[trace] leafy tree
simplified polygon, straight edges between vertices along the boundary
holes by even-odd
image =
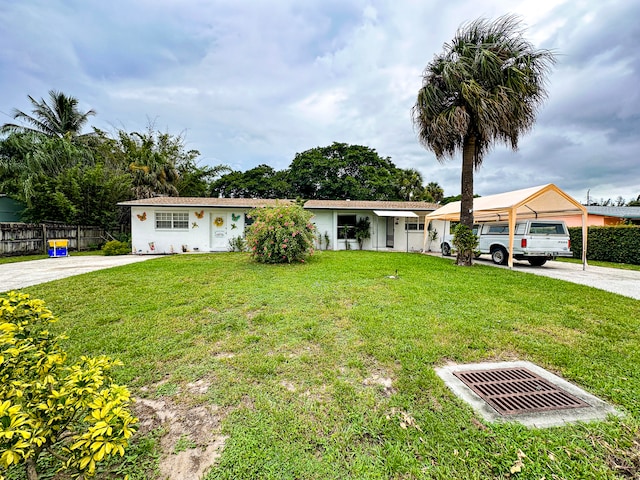
[[[629,201],[627,204],[627,206],[640,206],[640,195],[638,195],[638,197],[634,200]]]
[[[63,337],[53,335],[49,328],[57,320],[41,300],[32,299],[26,294],[11,292],[0,298],[0,466],[7,468],[13,465],[25,465],[28,480],[38,480],[37,460],[45,451],[64,469],[75,470],[86,478],[95,474],[96,464],[113,455],[123,456],[137,421],[129,412],[130,394],[126,387],[115,384],[110,375],[110,370],[121,363],[105,357],[81,357],[79,362],[69,365],[59,342]]]
[[[93,109],[83,113],[78,108],[78,100],[61,92],[50,90],[49,95],[50,104],[42,98],[39,102],[29,95],[28,97],[33,107],[31,115],[15,108],[13,112],[13,118],[24,123],[22,124],[7,123],[0,129],[1,133],[28,132],[42,134],[50,137],[67,138],[82,137],[81,132],[90,117],[96,113]]]
[[[106,229],[114,228],[119,222],[119,211],[116,203],[130,199],[131,179],[127,174],[109,171],[100,164],[95,166],[73,167],[54,177],[39,175],[33,179],[33,193],[30,197],[23,215],[25,220],[37,223],[48,221],[64,222],[70,224],[100,226]]]
[[[272,167],[263,164],[244,172],[232,171],[224,175],[212,184],[211,189],[211,196],[221,196],[229,198],[263,198],[270,199],[285,198],[289,195],[290,187],[287,177],[287,172],[283,171],[276,171]]]
[[[461,201],[460,223],[471,228],[473,223],[473,171],[481,166],[484,156],[495,142],[502,142],[516,150],[520,135],[533,127],[537,108],[546,97],[545,77],[554,61],[554,55],[548,50],[537,50],[523,38],[521,25],[517,17],[506,15],[492,22],[483,19],[478,19],[460,28],[450,44],[445,44],[443,53],[438,55],[427,66],[423,75],[423,83],[412,112],[420,143],[435,153],[437,159],[442,162],[451,157],[458,151],[462,150]],[[458,264],[462,264],[461,258],[472,258],[466,253],[458,253]]]
[[[397,169],[389,158],[380,157],[376,151],[368,147],[341,143],[335,143],[327,147],[318,147],[296,154],[288,170],[288,176],[293,194],[307,199],[341,199],[376,200],[392,200],[398,198],[397,183]]]
[[[312,214],[296,204],[264,207],[251,210],[248,215],[254,222],[249,226],[246,238],[248,247],[252,257],[260,263],[280,263],[303,262],[307,256],[313,254],[313,247],[316,236],[316,227],[311,222]]]
[[[74,143],[68,138],[50,138],[39,135],[20,133],[22,134],[12,134],[0,142],[0,186],[4,191],[27,204],[31,204],[32,196],[43,193],[37,189],[41,179],[53,179],[67,170],[78,166],[82,167],[94,164],[93,156],[86,146]]]
[[[178,179],[176,186],[179,196],[184,197],[206,197],[210,195],[211,185],[219,175],[230,170],[227,166],[222,165],[212,166],[198,166],[195,160],[189,160],[181,163],[177,166],[178,174]]]

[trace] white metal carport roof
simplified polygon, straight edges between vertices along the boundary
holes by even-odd
[[[552,183],[535,187],[482,197],[474,198],[473,203],[473,210],[474,222],[509,221],[509,267],[513,268],[513,260],[512,253],[516,220],[558,217],[577,213],[582,215],[582,252],[583,268],[586,268],[587,228],[587,209]],[[448,204],[425,216],[425,220],[427,224],[432,220],[440,220],[459,221],[461,201]],[[427,225],[425,225],[425,240],[426,242]]]

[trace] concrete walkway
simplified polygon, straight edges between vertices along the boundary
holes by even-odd
[[[159,257],[151,255],[94,256],[71,256],[4,264],[0,264],[0,292],[16,290],[30,286],[97,270],[143,261]]]
[[[640,300],[640,271],[601,267],[588,265],[586,271],[581,264],[557,261],[550,261],[541,267],[533,267],[527,262],[514,261],[514,270],[563,280],[596,288]],[[489,258],[482,257],[473,261],[485,265],[495,266],[499,268],[507,268],[509,267],[495,265]]]

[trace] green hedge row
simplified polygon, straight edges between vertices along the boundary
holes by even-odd
[[[621,225],[623,226],[603,227],[588,227],[587,255],[587,260],[593,260],[632,264],[640,265],[640,227],[629,225]],[[582,246],[582,231],[581,227],[571,227],[569,230],[571,241],[571,249],[575,258],[581,258]]]

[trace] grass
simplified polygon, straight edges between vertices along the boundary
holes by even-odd
[[[490,266],[456,267],[449,260],[425,255],[355,251],[319,253],[305,264],[273,266],[252,263],[244,253],[185,255],[165,257],[27,288],[26,292],[45,301],[60,318],[56,328],[67,333],[70,356],[109,354],[126,363],[115,374],[140,396],[169,396],[176,402],[216,404],[225,415],[221,428],[228,437],[224,452],[206,479],[304,479],[597,478],[638,478],[640,467],[640,301],[583,286]],[[627,415],[602,422],[536,430],[513,424],[485,424],[446,388],[433,369],[443,363],[527,359],[558,374],[615,405]],[[207,393],[193,397],[182,386],[202,378],[212,383]],[[133,445],[137,461],[148,464],[158,451]],[[524,466],[516,476],[510,471],[521,460]],[[390,389],[378,379],[391,379]]]

